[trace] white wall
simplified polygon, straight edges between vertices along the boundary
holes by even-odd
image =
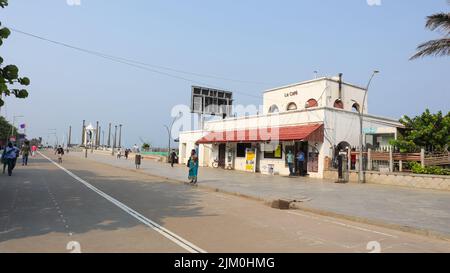
[[[325,106],[320,99],[321,98],[325,99],[322,101],[325,102],[326,95],[322,96],[326,90],[326,81],[315,81],[303,84],[299,84],[269,91],[266,91],[263,95],[263,104],[264,114],[269,114],[269,109],[272,105],[276,105],[281,113],[287,111],[287,108],[290,103],[293,102],[297,105],[297,110],[305,109],[305,105],[308,100],[313,98],[319,102],[319,106]]]
[[[292,102],[296,103],[298,110],[302,110],[306,108],[306,102],[310,99],[315,99],[318,103],[318,107],[334,107],[334,103],[339,97],[339,82],[335,79],[325,78],[309,81],[296,84],[266,91],[263,96],[264,97],[263,104],[264,114],[268,114],[271,106],[275,105],[279,108],[280,112],[286,112],[288,105]],[[364,98],[365,90],[359,87],[343,82],[342,87],[342,95],[341,99],[344,105],[344,110],[352,111],[352,105],[356,102],[362,107]],[[364,113],[368,113],[367,108],[367,97],[366,97],[364,109]]]

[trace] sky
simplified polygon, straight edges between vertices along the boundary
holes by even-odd
[[[198,76],[157,69],[177,77],[172,77],[105,59],[13,32],[0,49],[0,54],[7,63],[19,65],[21,76],[29,77],[32,83],[28,88],[30,95],[25,101],[9,97],[0,112],[12,121],[14,115],[21,116],[16,123],[26,123],[28,137],[52,138],[49,129],[55,129],[60,140],[67,134],[68,127],[72,126],[72,142],[80,141],[83,119],[94,124],[98,120],[105,130],[108,123],[123,124],[123,144],[130,146],[143,140],[162,147],[167,146],[167,132],[163,125],[172,123],[171,110],[175,105],[190,104],[191,85],[200,83],[234,91],[235,104],[262,104],[262,92],[267,89],[311,79],[317,70],[319,76],[334,76],[341,72],[347,82],[365,86],[373,70],[377,68],[381,72],[373,81],[369,95],[369,109],[372,114],[398,119],[404,114],[414,116],[428,108],[432,111],[450,111],[450,59],[431,57],[413,61],[408,60],[421,42],[441,37],[440,33],[428,31],[424,26],[426,16],[450,9],[446,0],[368,0],[381,5],[369,5],[367,0],[286,0],[282,1],[256,0],[133,0],[127,1],[105,0],[10,0],[10,6],[0,11],[2,25],[75,46],[149,64],[201,74],[216,75],[233,81]],[[78,1],[81,5],[69,5]]]

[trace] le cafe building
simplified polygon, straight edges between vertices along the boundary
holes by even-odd
[[[221,168],[245,171],[260,172],[264,174],[289,175],[286,155],[290,150],[295,154],[302,150],[305,155],[304,173],[307,172],[310,177],[323,178],[327,158],[332,160],[343,146],[359,146],[359,113],[360,107],[363,103],[365,89],[346,83],[336,78],[322,78],[273,89],[263,92],[263,114],[252,116],[229,118],[205,122],[203,130],[181,132],[179,138],[180,161],[186,163],[192,149],[197,149],[200,165],[212,167],[216,162]],[[363,128],[369,133],[364,136],[364,142],[375,146],[385,143],[390,139],[397,137],[397,131],[402,125],[395,120],[377,116],[369,115],[366,106],[363,111],[364,115]]]

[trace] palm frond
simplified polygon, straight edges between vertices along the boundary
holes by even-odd
[[[450,54],[450,38],[444,38],[442,39],[432,40],[422,44],[417,47],[417,53],[410,58],[410,60],[411,60],[426,56],[449,56]]]
[[[427,20],[426,27],[433,31],[439,29],[445,32],[447,36],[449,33],[450,35],[450,13],[438,13],[427,17]]]

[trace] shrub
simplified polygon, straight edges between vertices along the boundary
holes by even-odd
[[[450,170],[435,166],[430,166],[422,167],[421,164],[420,164],[416,162],[413,162],[409,165],[413,173],[419,174],[423,174],[442,175],[450,175]]]

